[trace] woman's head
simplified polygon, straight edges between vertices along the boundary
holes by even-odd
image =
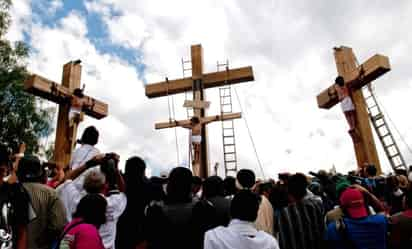
[[[88,194],[82,198],[79,203],[73,217],[77,218],[81,218],[86,223],[91,224],[99,228],[102,224],[106,223],[106,214],[107,202],[105,198],[100,194]]]

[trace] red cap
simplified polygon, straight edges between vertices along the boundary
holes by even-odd
[[[368,213],[365,204],[363,195],[361,191],[355,188],[347,188],[346,190],[342,192],[340,199],[340,203],[342,207],[346,211],[350,218],[362,218],[368,216]]]

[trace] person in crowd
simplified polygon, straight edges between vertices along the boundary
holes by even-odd
[[[28,249],[49,249],[52,242],[56,240],[61,233],[66,223],[66,216],[65,209],[55,190],[45,185],[47,178],[46,172],[38,158],[34,156],[25,156],[20,160],[17,175],[19,180],[29,194],[31,203],[37,216],[35,220],[28,224],[28,231],[27,235],[28,241]]]
[[[169,175],[164,205],[160,206],[156,205],[149,207],[146,212],[146,218],[147,240],[148,248],[158,249],[167,248],[177,248],[186,249],[199,248],[202,246],[197,244],[198,242],[199,235],[195,234],[195,229],[193,229],[193,208],[196,203],[192,200],[192,173],[189,169],[182,167],[177,167],[172,170]]]
[[[117,227],[116,248],[127,249],[135,249],[136,247],[144,242],[144,224],[145,208],[149,203],[152,198],[151,195],[152,190],[151,189],[150,183],[145,174],[146,166],[145,161],[139,157],[135,156],[130,158],[126,161],[124,179],[125,179],[127,203],[124,213],[120,216]]]
[[[362,193],[366,203],[368,212],[370,214],[385,213],[385,208],[381,201],[377,198],[365,188],[357,184],[353,184],[344,177],[337,182],[336,187],[337,196],[339,197],[347,188],[352,187],[357,188]],[[345,214],[342,207],[338,204],[335,208],[327,212],[325,219],[327,225],[331,222],[335,222],[343,218]]]
[[[199,200],[201,195],[202,184],[202,179],[198,176],[193,176],[192,183],[192,193],[193,197],[195,200]]]
[[[99,137],[99,133],[97,129],[93,126],[88,126],[84,131],[80,140],[80,142],[81,146],[74,151],[70,162],[70,168],[73,170],[83,165],[88,161],[95,157],[96,155],[100,154],[100,151],[94,146],[98,143]]]
[[[88,193],[98,193],[104,195],[107,201],[107,210],[106,215],[107,219],[106,223],[102,225],[99,231],[106,249],[115,249],[116,228],[118,219],[125,209],[127,204],[127,199],[125,193],[125,186],[122,175],[120,173],[117,167],[118,161],[118,155],[111,153],[99,155],[90,160],[83,165],[70,172],[67,176],[68,180],[58,187],[57,191],[65,206],[69,221],[71,220],[74,208],[76,207],[82,197]],[[84,174],[85,171],[88,172],[84,180],[82,190],[79,190],[76,186],[80,175]],[[96,168],[97,164],[101,166],[90,171],[91,168]]]
[[[232,201],[230,210],[231,212],[232,219],[228,227],[220,226],[206,232],[204,242],[204,249],[234,249],[251,248],[278,249],[279,247],[276,239],[265,232],[259,231],[254,227],[254,223],[258,215],[260,197],[248,190],[242,190],[235,195]]]
[[[327,229],[326,238],[329,248],[338,249],[367,248],[382,249],[386,249],[388,227],[388,223],[385,216],[380,214],[376,215],[369,215],[363,194],[360,190],[354,187],[349,187],[342,192],[339,201],[345,215],[344,218],[329,224]]]
[[[237,191],[236,184],[236,178],[235,178],[232,176],[226,176],[226,177],[223,181],[224,192],[224,196],[229,199],[232,199],[234,195]]]
[[[101,194],[86,194],[80,201],[73,216],[73,220],[65,226],[64,230],[55,248],[86,249],[105,249],[98,230],[102,225],[106,223],[107,203],[106,199]]]
[[[401,189],[399,185],[399,181],[397,177],[398,176],[391,176],[387,178],[386,187],[386,197],[385,199],[388,206],[390,216],[391,215],[392,215],[402,211],[403,207],[402,200],[403,202],[404,193]]]
[[[306,198],[308,183],[305,175],[298,173],[288,177],[288,187],[289,205],[281,210],[280,211],[277,218],[277,229],[279,229],[279,240],[280,248],[285,249],[299,249],[303,248],[308,249],[315,249],[322,248],[323,244],[322,242],[325,229],[323,220],[324,218],[324,213],[322,205],[318,202],[310,198]]]
[[[390,229],[390,239],[389,248],[394,249],[403,249],[412,248],[412,190],[407,190],[405,197],[404,208],[405,210],[401,212],[391,216],[389,219]]]
[[[29,204],[30,198],[20,183],[16,182],[17,177],[15,172],[18,168],[18,164],[13,164],[11,158],[11,154],[7,146],[0,144],[0,208],[1,212],[0,217],[0,248],[25,249],[27,248],[27,226],[29,223],[31,218],[29,210]],[[9,176],[9,181],[4,180]],[[16,179],[10,182],[10,178]]]
[[[261,200],[259,208],[258,216],[256,220],[256,229],[261,230],[273,235],[273,230],[274,226],[273,219],[273,208],[271,204],[267,198],[263,195],[260,195]],[[256,179],[255,175],[253,171],[248,169],[241,169],[237,174],[236,178],[237,182],[236,183],[239,190],[252,190],[255,185]]]
[[[223,180],[218,176],[210,176],[203,182],[203,186],[202,199],[209,201],[215,209],[216,213],[216,219],[217,225],[226,226],[229,224],[230,218],[230,200],[224,197],[224,191]]]

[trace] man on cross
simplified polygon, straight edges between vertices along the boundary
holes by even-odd
[[[178,122],[180,121],[175,121],[176,126],[180,126],[187,129],[191,130],[191,140],[194,152],[193,165],[198,164],[199,164],[200,160],[200,149],[202,138],[201,134],[202,130],[202,126],[215,121],[220,120],[220,116],[218,114],[215,118],[201,119],[198,118],[200,117],[194,116],[192,117],[189,124],[183,123]]]
[[[338,76],[335,80],[335,88],[337,92],[339,101],[340,101],[342,110],[349,125],[349,133],[352,134],[355,132],[356,122],[356,114],[354,105],[350,94],[350,90],[347,85],[345,85],[344,79],[342,76]]]
[[[73,127],[75,123],[76,124],[80,123],[83,120],[82,113],[84,107],[87,106],[87,98],[85,98],[85,96],[83,92],[83,89],[77,88],[73,90],[73,95],[69,97],[70,104],[69,117],[70,127]]]

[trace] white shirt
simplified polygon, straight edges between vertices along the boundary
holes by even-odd
[[[119,193],[117,194],[113,194],[106,197],[107,202],[106,219],[106,223],[101,226],[99,230],[100,235],[102,239],[104,245],[106,249],[115,249],[116,228],[117,222],[120,216],[124,211],[126,207],[127,201],[126,195],[123,193]],[[82,179],[81,176],[72,181],[68,180],[62,184],[56,189],[58,194],[66,209],[67,220],[71,222],[73,213],[76,211],[77,206],[83,196],[84,197],[87,193],[82,189],[77,188],[83,185],[78,183],[80,181],[84,181],[84,176]],[[90,170],[101,170],[97,167],[89,169],[81,175],[87,175]]]
[[[92,145],[85,144],[83,145],[82,145],[73,152],[70,163],[70,168],[74,170],[75,169],[81,166],[94,157],[99,154],[100,154],[100,151]]]
[[[276,239],[270,235],[265,232],[261,231],[257,231],[252,222],[243,221],[236,219],[232,219],[228,227],[224,227],[220,226],[214,229],[207,231],[205,235],[204,244],[204,249],[279,249],[278,243]]]

